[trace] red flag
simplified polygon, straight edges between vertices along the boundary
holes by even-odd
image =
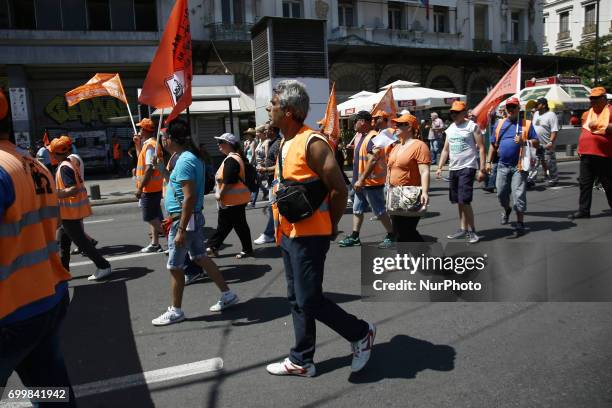
[[[335,82],[333,82],[332,89],[327,104],[325,117],[323,121],[323,131],[327,136],[334,141],[337,141],[340,133],[339,117],[338,114],[336,98]]]
[[[476,121],[481,129],[486,129],[490,120],[491,114],[498,104],[504,100],[509,94],[517,94],[520,90],[521,68],[521,59],[519,59],[506,73],[489,93],[473,110],[473,114],[477,117]]]
[[[49,137],[47,129],[46,128],[42,138],[43,143],[46,148],[50,143]]]
[[[191,104],[192,100],[191,82],[192,78],[192,48],[189,19],[188,0],[177,0],[168,20],[157,51],[148,71],[139,99],[139,103],[159,108],[173,107],[172,111],[165,122],[167,123],[177,116]]]
[[[69,107],[74,105],[83,100],[89,99],[101,96],[111,96],[117,98],[127,105],[127,100],[123,86],[120,79],[119,74],[98,73],[87,82],[87,83],[69,91],[65,95],[66,100]]]

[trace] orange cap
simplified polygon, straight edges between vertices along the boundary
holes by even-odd
[[[138,124],[137,122],[137,126],[141,127],[143,131],[144,130],[150,132],[154,132],[155,130],[155,125],[153,121],[151,119],[147,118],[143,118]]]
[[[51,153],[65,154],[71,151],[72,146],[72,142],[70,137],[63,135],[63,136],[53,139],[50,144],[48,148]]]
[[[0,90],[0,120],[5,118],[7,116],[9,108],[8,101],[2,90]]]
[[[603,87],[595,87],[594,89],[593,87],[589,96],[590,97],[598,97],[606,95],[606,89]]]
[[[457,100],[459,101],[454,101],[451,106],[450,111],[453,111],[458,112],[466,110],[466,103],[463,101]]]
[[[413,115],[409,114],[405,114],[398,117],[400,118],[395,118],[391,119],[392,122],[399,123],[408,123],[413,129],[417,130],[419,127],[418,119]]]
[[[389,117],[389,115],[386,111],[382,110],[378,110],[371,116],[374,118],[385,118],[385,119]]]

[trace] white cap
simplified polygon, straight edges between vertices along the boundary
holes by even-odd
[[[410,114],[410,111],[406,109],[405,109],[401,111],[400,114],[400,115],[409,114]]]
[[[239,143],[239,139],[234,135],[231,133],[225,133],[220,136],[216,137],[213,137],[218,140],[222,140],[228,143],[235,145]]]

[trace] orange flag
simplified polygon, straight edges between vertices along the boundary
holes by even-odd
[[[517,94],[520,90],[521,68],[521,59],[519,59],[506,73],[495,86],[487,95],[472,111],[476,117],[476,121],[481,129],[486,129],[489,123],[492,113],[500,102],[501,102],[509,95]]]
[[[69,91],[65,95],[66,101],[69,107],[75,105],[81,101],[101,96],[111,96],[116,98],[127,104],[127,100],[123,86],[120,79],[119,74],[98,73],[87,82],[87,83]]]
[[[333,82],[332,89],[328,101],[326,109],[326,113],[324,119],[323,127],[323,131],[327,136],[334,141],[338,139],[340,132],[339,118],[338,114],[336,98],[335,82]]]
[[[47,129],[46,128],[42,138],[43,143],[46,148],[50,143],[49,137]]]
[[[166,26],[156,53],[148,71],[139,99],[139,103],[159,108],[173,108],[165,122],[167,123],[177,116],[191,104],[192,100],[191,82],[192,78],[192,49],[189,18],[188,4],[187,0],[177,0],[171,13]]]
[[[385,111],[390,114],[392,118],[397,117],[397,110],[395,101],[393,96],[392,87],[389,87],[379,102],[373,108],[371,111],[372,115],[379,110]]]

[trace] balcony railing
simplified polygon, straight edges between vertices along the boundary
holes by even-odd
[[[570,39],[571,37],[570,31],[562,31],[564,32],[559,32],[557,37],[557,41],[562,41]]]
[[[239,23],[211,23],[206,26],[209,30],[209,35],[211,40],[224,41],[250,41],[251,37],[250,30],[253,24]]]
[[[487,39],[479,39],[475,38],[474,40],[473,38],[473,50],[476,51],[488,51],[488,52],[492,51],[492,41]]]
[[[538,53],[537,46],[534,41],[515,41],[511,42],[503,42],[504,52],[512,54],[534,54]]]

